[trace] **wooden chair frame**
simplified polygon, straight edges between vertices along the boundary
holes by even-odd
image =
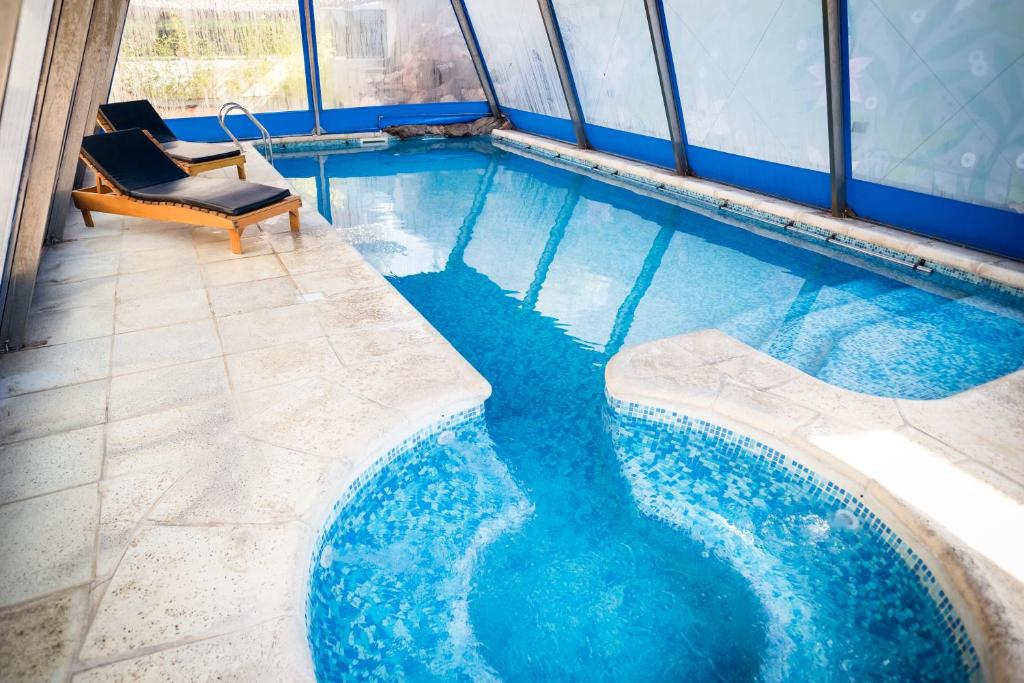
[[[201,173],[222,168],[236,167],[237,177],[242,180],[246,180],[245,161],[245,155],[241,153],[239,155],[210,161],[192,163],[172,158],[172,160],[190,175],[197,175]],[[96,122],[106,132],[112,132],[116,130],[102,112],[97,111]]]
[[[300,196],[292,195],[272,204],[247,213],[233,216],[225,213],[175,202],[142,200],[122,194],[83,154],[79,158],[96,174],[96,186],[74,190],[72,194],[73,203],[82,213],[86,227],[95,227],[91,212],[106,213],[220,228],[229,231],[231,251],[236,254],[242,254],[241,237],[246,227],[287,212],[291,231],[298,232],[300,228],[299,210],[301,206]],[[144,131],[156,145],[160,145],[148,132]]]

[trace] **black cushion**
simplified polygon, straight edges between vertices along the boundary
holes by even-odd
[[[190,142],[178,140],[171,141],[162,143],[165,151],[174,158],[189,163],[198,163],[239,156],[240,152],[235,146],[228,144]]]
[[[290,195],[288,190],[275,187],[228,178],[214,178],[195,176],[134,190],[130,193],[132,197],[152,201],[171,201],[221,212],[231,215],[240,215],[274,203]]]
[[[136,189],[190,177],[171,158],[141,130],[132,129],[123,131],[87,136],[82,139],[82,155],[119,190],[129,193]]]
[[[137,100],[124,102],[110,103],[100,105],[99,110],[113,127],[117,131],[135,128],[146,130],[161,143],[171,142],[177,138],[148,100]]]

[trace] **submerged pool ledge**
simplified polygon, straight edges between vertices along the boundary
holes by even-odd
[[[625,182],[729,209],[756,219],[796,228],[790,233],[804,236],[817,243],[831,235],[835,246],[860,252],[868,251],[883,259],[895,259],[910,265],[918,264],[951,277],[975,284],[985,284],[1016,295],[1024,295],[1024,262],[959,246],[894,228],[852,218],[835,218],[825,211],[708,180],[677,175],[663,168],[593,150],[583,150],[570,144],[515,130],[495,130],[490,134],[496,142],[535,153],[538,158],[546,158],[620,178]]]
[[[908,544],[932,571],[965,625],[988,681],[1021,681],[1024,673],[1024,549],[1019,542],[1019,530],[1024,527],[1024,489],[1015,483],[1024,473],[1021,446],[1024,441],[1024,370],[945,399],[920,401],[867,396],[826,384],[714,329],[629,347],[615,355],[606,368],[606,392],[615,410],[643,406],[643,418],[669,422],[682,416],[711,423],[755,439],[853,494]]]

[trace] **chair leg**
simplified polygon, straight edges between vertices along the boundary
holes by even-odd
[[[233,254],[242,254],[242,244],[241,242],[242,230],[237,228],[229,229],[230,243],[230,247]]]
[[[95,227],[93,219],[90,211],[83,209],[81,211],[83,216],[84,224],[88,227],[92,228]]]
[[[289,211],[290,230],[297,233],[300,229],[300,223],[299,214],[298,210]]]
[[[240,180],[246,180],[246,173],[244,167],[244,161],[236,165],[237,175]]]

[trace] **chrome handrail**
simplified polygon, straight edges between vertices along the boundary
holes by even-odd
[[[266,155],[272,166],[274,165],[274,161],[271,136],[269,132],[253,115],[247,108],[236,102],[227,102],[222,105],[218,114],[218,121],[220,126],[231,139],[239,150],[243,151],[241,144],[235,135],[231,132],[226,123],[226,117],[228,113],[237,110],[241,111],[256,127],[260,133],[262,141],[266,151]]]

